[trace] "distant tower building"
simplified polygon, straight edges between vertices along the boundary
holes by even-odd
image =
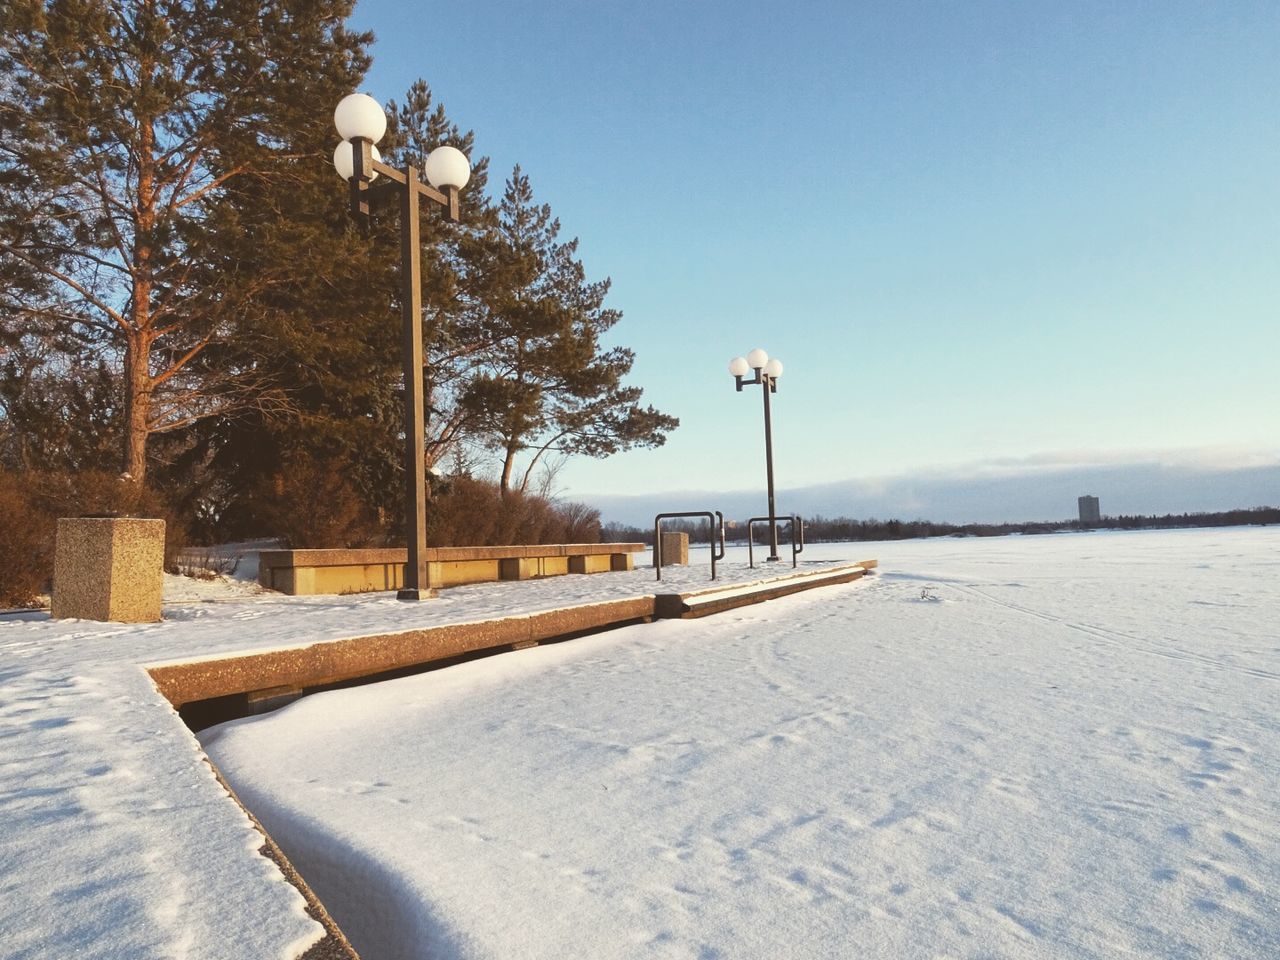
[[[1096,496],[1085,495],[1078,498],[1079,520],[1082,525],[1099,524],[1101,520],[1099,501]]]

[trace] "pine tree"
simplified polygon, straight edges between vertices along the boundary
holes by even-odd
[[[587,281],[583,264],[576,257],[579,240],[559,241],[560,224],[546,204],[536,204],[529,179],[517,165],[506,184],[496,227],[483,250],[475,252],[481,297],[474,305],[477,319],[473,326],[484,363],[467,386],[465,403],[474,414],[477,431],[500,459],[501,491],[527,490],[536,467],[548,453],[602,457],[631,448],[660,446],[679,420],[640,403],[642,389],[621,383],[635,361],[633,351],[622,347],[605,348],[600,340],[621,318],[620,311],[604,306],[611,281]]]
[[[146,476],[148,440],[212,416],[263,408],[279,400],[239,344],[236,354],[220,355],[247,303],[306,271],[302,263],[283,263],[247,278],[225,267],[234,263],[235,192],[243,183],[281,183],[292,130],[351,90],[367,66],[368,35],[350,33],[344,25],[352,0],[268,0],[258,3],[205,0],[10,0],[0,8],[0,72],[8,81],[0,109],[0,181],[6,187],[0,209],[0,320],[12,341],[14,326],[35,321],[53,331],[53,342],[111,365],[119,398],[122,466],[138,484]]]
[[[236,192],[225,233],[245,238],[218,268],[251,284],[266,260],[306,264],[292,283],[269,286],[237,320],[237,334],[227,351],[244,353],[233,365],[253,362],[261,377],[285,402],[269,411],[210,419],[198,429],[191,457],[208,461],[232,531],[248,533],[261,525],[259,490],[285,470],[315,471],[317,463],[344,479],[375,516],[382,516],[387,537],[399,538],[403,490],[403,395],[401,345],[398,204],[375,205],[373,222],[365,230],[348,215],[348,192],[329,161],[337,136],[327,113],[319,126],[297,126],[291,153],[308,158],[295,171],[290,189],[283,193],[270,183],[245,181]],[[466,422],[456,401],[457,366],[468,349],[457,333],[467,280],[459,247],[464,237],[487,231],[493,220],[485,194],[486,160],[473,158],[472,178],[462,196],[462,224],[450,224],[428,207],[422,217],[423,324],[428,364],[427,464],[434,464],[457,442]],[[388,163],[422,167],[426,153],[445,142],[473,155],[474,135],[454,125],[423,81],[415,82],[401,104],[388,104],[389,129],[379,147]]]
[[[421,170],[430,151],[445,143],[460,148],[472,161],[472,174],[462,195],[462,222],[452,224],[429,209],[422,220],[423,336],[427,367],[425,379],[427,407],[426,463],[431,467],[452,453],[468,436],[473,416],[465,401],[467,387],[475,371],[484,363],[485,339],[478,335],[475,304],[485,299],[484,277],[475,269],[474,258],[497,226],[496,213],[486,193],[489,160],[474,155],[475,133],[461,130],[447,115],[442,105],[435,104],[427,84],[420,79],[408,91],[403,105],[390,104],[389,156],[400,167],[411,164]]]

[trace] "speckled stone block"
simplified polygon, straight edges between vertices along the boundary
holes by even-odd
[[[161,619],[165,521],[157,519],[116,518],[59,518],[57,525],[51,616],[55,619],[73,618],[122,622],[153,622]]]
[[[663,566],[680,565],[689,565],[689,534],[673,532],[669,533],[663,532],[661,536],[661,554]]]

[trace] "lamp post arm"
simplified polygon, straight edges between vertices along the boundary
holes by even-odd
[[[371,142],[363,138],[357,138],[353,141],[353,174],[351,180],[351,203],[353,215],[368,217],[370,213],[369,205],[371,184],[374,175],[379,175],[419,196],[442,206],[448,219],[455,222],[460,221],[460,207],[459,190],[455,187],[445,187],[443,191],[409,174],[409,170],[400,170],[373,157]]]

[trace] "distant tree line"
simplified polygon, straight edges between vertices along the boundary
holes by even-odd
[[[990,537],[1017,534],[1031,535],[1094,529],[1158,529],[1280,524],[1280,507],[1256,507],[1224,511],[1157,515],[1107,516],[1099,524],[1082,524],[1077,520],[992,524],[953,524],[921,520],[914,521],[815,517],[804,520],[806,542],[880,541],[952,536]],[[608,541],[653,543],[653,528],[609,522],[602,526],[602,538]],[[663,531],[688,533],[692,542],[708,542],[708,529],[706,521],[681,520],[664,521]],[[745,521],[726,521],[726,538],[731,541],[746,540]],[[766,524],[759,524],[756,531],[757,543],[764,535]]]
[[[1160,515],[1133,515],[1105,516],[1100,523],[1083,525],[1076,521],[1074,526],[1086,529],[1128,529],[1213,527],[1247,525],[1267,525],[1280,522],[1280,507],[1255,507],[1208,513],[1204,512]]]
[[[1280,508],[1258,507],[1211,513],[1191,513],[1158,515],[1105,517],[1099,524],[1083,524],[1077,519],[1049,522],[951,524],[921,520],[909,521],[872,519],[859,521],[844,517],[831,519],[820,516],[805,521],[806,539],[811,542],[826,541],[893,540],[949,536],[965,536],[988,537],[1015,534],[1032,535],[1074,530],[1103,529],[1149,529],[1226,526],[1280,523]]]

